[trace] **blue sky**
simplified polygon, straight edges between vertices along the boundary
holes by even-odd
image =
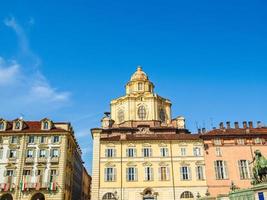
[[[267,123],[267,12],[267,4],[265,0],[246,1],[227,0],[221,1],[207,0],[169,1],[145,0],[125,1],[86,0],[52,1],[19,1],[5,0],[0,2],[0,106],[0,116],[11,120],[23,114],[26,120],[37,120],[48,117],[56,121],[70,121],[73,125],[83,153],[87,168],[91,171],[91,143],[90,128],[99,126],[103,112],[109,110],[109,101],[124,94],[124,86],[138,65],[142,65],[144,70],[156,86],[157,93],[172,100],[173,106],[173,116],[184,115],[187,120],[187,126],[192,132],[196,132],[196,122],[201,126],[211,127],[211,120],[215,126],[221,121],[260,120]]]

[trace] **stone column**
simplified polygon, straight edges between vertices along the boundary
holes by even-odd
[[[100,129],[92,129],[91,131],[93,139],[93,153],[92,172],[92,176],[91,199],[96,200],[100,200],[99,194],[100,180],[100,135],[102,130]]]

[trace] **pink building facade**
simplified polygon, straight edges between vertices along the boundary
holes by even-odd
[[[236,121],[233,128],[228,121],[225,128],[222,122],[219,128],[202,134],[201,138],[202,138],[204,142],[205,156],[206,170],[207,184],[210,195],[214,197],[227,194],[229,193],[232,182],[239,188],[246,188],[251,187],[252,172],[253,164],[250,164],[253,159],[255,149],[256,150],[260,150],[263,155],[267,155],[267,127],[263,127],[259,121],[256,128],[254,127],[252,122],[243,122],[243,126],[241,128]]]

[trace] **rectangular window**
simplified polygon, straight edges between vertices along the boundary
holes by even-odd
[[[245,139],[241,138],[237,139],[237,144],[240,145],[244,145],[245,143]]]
[[[128,148],[126,151],[127,158],[128,157],[135,157],[136,155],[136,149],[132,148]]]
[[[182,147],[184,148],[181,148],[181,156],[186,156],[186,148]]]
[[[16,136],[11,136],[11,142],[12,144],[16,144],[18,141],[18,137]]]
[[[255,144],[262,144],[262,139],[260,138],[255,138],[254,141]]]
[[[116,179],[116,172],[115,168],[112,168],[108,167],[110,168],[105,168],[105,181],[110,182],[111,181],[115,181]]]
[[[143,157],[151,157],[152,153],[152,152],[151,148],[143,148]]]
[[[161,155],[161,157],[167,157],[168,155],[168,148],[162,148],[160,149]]]
[[[126,169],[127,182],[128,181],[137,181],[137,169],[133,167],[130,167]]]
[[[159,177],[161,181],[165,181],[169,180],[169,168],[167,167],[160,167],[159,170]]]
[[[220,147],[216,147],[216,156],[218,157],[222,156],[221,148]]]
[[[194,147],[193,150],[194,156],[201,156],[201,149],[198,147]]]
[[[227,168],[226,162],[221,160],[216,160],[218,161],[214,161],[215,171],[216,179],[220,180],[225,179],[229,178],[228,177]]]
[[[28,149],[26,153],[26,157],[29,158],[33,158],[34,156],[34,150],[30,149]]]
[[[191,172],[190,174],[190,167],[186,166],[182,166],[181,168],[180,166],[181,180],[190,180],[191,179],[190,176]]]
[[[12,170],[7,170],[6,172],[6,176],[13,176],[14,175],[14,171]]]
[[[31,175],[31,170],[23,170],[23,176],[27,176]]]
[[[222,145],[222,143],[221,139],[217,138],[218,139],[214,139],[214,145]]]
[[[29,136],[28,141],[29,144],[34,144],[35,137],[33,136]]]
[[[196,172],[197,180],[204,180],[204,173],[203,166],[196,166]]]
[[[54,157],[59,157],[59,150],[57,149],[52,149],[51,151],[51,155],[52,159]]]
[[[44,149],[40,149],[39,153],[39,157],[42,158],[46,157],[46,150]]]
[[[9,158],[16,158],[16,150],[10,150],[9,153]]]
[[[109,148],[105,150],[105,157],[116,157],[116,156],[115,153],[116,155],[116,150],[113,148]]]
[[[138,83],[138,89],[139,91],[143,89],[143,84],[142,83]]]
[[[238,162],[240,175],[240,179],[250,179],[250,172],[249,165],[249,161],[245,160],[239,160]]]
[[[40,139],[40,143],[43,144],[46,142],[46,137],[45,136],[41,136]]]
[[[150,167],[145,167],[145,181],[149,181],[153,180],[153,169]]]
[[[59,143],[60,138],[58,137],[60,136],[53,136],[52,142],[55,143]]]

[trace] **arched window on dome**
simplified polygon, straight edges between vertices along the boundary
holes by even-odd
[[[180,197],[182,199],[189,199],[194,198],[193,194],[191,193],[193,192],[187,191],[186,191],[182,193]]]
[[[138,83],[138,89],[139,91],[143,90],[143,84],[142,83]]]
[[[124,112],[121,108],[118,112],[118,119],[119,123],[120,123],[124,121]]]
[[[161,121],[164,122],[165,122],[166,118],[165,113],[163,109],[160,109],[160,111],[159,116]]]
[[[146,110],[144,106],[140,106],[138,109],[138,116],[140,120],[145,120],[146,118],[146,114],[147,116]]]

